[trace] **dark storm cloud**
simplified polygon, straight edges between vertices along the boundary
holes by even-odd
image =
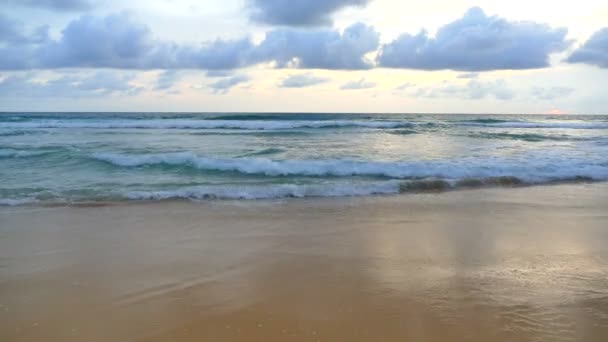
[[[424,30],[416,35],[404,34],[391,43],[382,46],[378,59],[379,65],[384,67],[429,70],[449,69],[463,71],[483,71],[509,69],[527,69],[549,67],[549,54],[565,50],[570,44],[565,38],[568,29],[562,28],[554,29],[546,25],[533,22],[521,21],[511,22],[495,16],[488,16],[479,8],[473,7],[463,17],[441,28],[435,37],[430,37]]]
[[[343,8],[355,6],[364,6],[372,0],[248,0],[250,16],[253,21],[271,25],[294,26],[317,26],[330,25],[332,15]]]
[[[597,66],[603,68],[608,68],[608,28],[604,28],[592,35],[592,36],[585,44],[578,49],[566,60],[571,63],[584,63]]]
[[[279,85],[279,87],[284,88],[301,88],[308,87],[328,82],[330,80],[327,78],[314,76],[313,74],[298,74],[294,75],[290,75],[284,79],[282,81]]]
[[[379,34],[372,28],[362,24],[355,24],[342,32],[332,29],[305,30],[281,29],[268,32],[264,40],[257,46],[248,38],[232,40],[217,40],[199,45],[185,45],[155,39],[147,26],[137,22],[128,14],[116,14],[103,17],[85,15],[69,23],[62,32],[60,39],[51,40],[43,29],[36,35],[23,36],[19,23],[8,20],[0,21],[0,69],[8,70],[27,69],[71,68],[161,69],[187,69],[228,70],[241,68],[261,63],[273,63],[278,67],[337,69],[368,69],[374,65],[365,58],[365,54],[377,50]]]
[[[78,11],[91,9],[93,7],[95,0],[4,0],[4,2],[10,5],[18,6],[22,6],[34,8],[41,8],[53,10],[64,11]]]

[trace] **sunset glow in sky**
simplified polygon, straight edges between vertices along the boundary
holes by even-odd
[[[363,0],[51,0],[0,0],[0,111],[167,111],[326,112],[557,113],[607,114],[608,108],[608,2],[591,0],[569,2],[512,0],[502,1],[427,0],[423,1]]]

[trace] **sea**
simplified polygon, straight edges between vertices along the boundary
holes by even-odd
[[[567,182],[599,182],[608,180],[608,116],[484,115],[447,114],[443,115],[385,114],[222,113],[0,113],[0,205],[62,204],[95,202],[150,201],[180,199],[200,201],[403,195],[420,192],[440,192],[485,187],[503,188],[559,184]]]

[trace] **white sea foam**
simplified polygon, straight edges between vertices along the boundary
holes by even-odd
[[[22,129],[45,128],[75,128],[120,129],[233,129],[256,130],[276,130],[302,128],[356,127],[377,128],[388,128],[411,127],[411,123],[394,121],[334,120],[318,120],[316,121],[306,120],[221,120],[156,119],[152,120],[46,120],[23,122],[0,122],[0,128]]]
[[[356,183],[316,184],[303,185],[297,184],[253,185],[238,185],[206,186],[192,187],[173,190],[161,191],[136,191],[127,193],[126,198],[133,200],[156,200],[179,199],[245,199],[249,200],[260,199],[291,198],[318,197],[344,197],[397,194],[400,188],[398,181],[386,181],[382,182]]]
[[[95,159],[123,167],[134,167],[146,165],[161,165],[186,166],[204,170],[234,172],[245,174],[260,174],[270,176],[378,176],[398,179],[421,178],[434,178],[451,180],[508,176],[516,177],[528,182],[541,182],[579,177],[588,177],[598,180],[608,180],[608,158],[601,160],[574,160],[570,158],[545,152],[541,154],[522,156],[515,158],[476,158],[449,160],[393,162],[338,160],[289,160],[277,161],[268,159],[248,158],[238,158],[226,159],[202,157],[189,152],[150,154],[132,154],[98,153],[92,154]]]

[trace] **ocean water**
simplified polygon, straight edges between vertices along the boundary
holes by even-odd
[[[439,191],[475,187],[506,187],[580,181],[608,181],[608,116],[468,115],[322,114],[106,113],[1,113],[0,118],[0,205],[18,205],[30,203],[56,203],[180,199],[204,200],[225,199],[260,199],[298,197],[331,197],[381,195],[396,195],[422,191]]]

